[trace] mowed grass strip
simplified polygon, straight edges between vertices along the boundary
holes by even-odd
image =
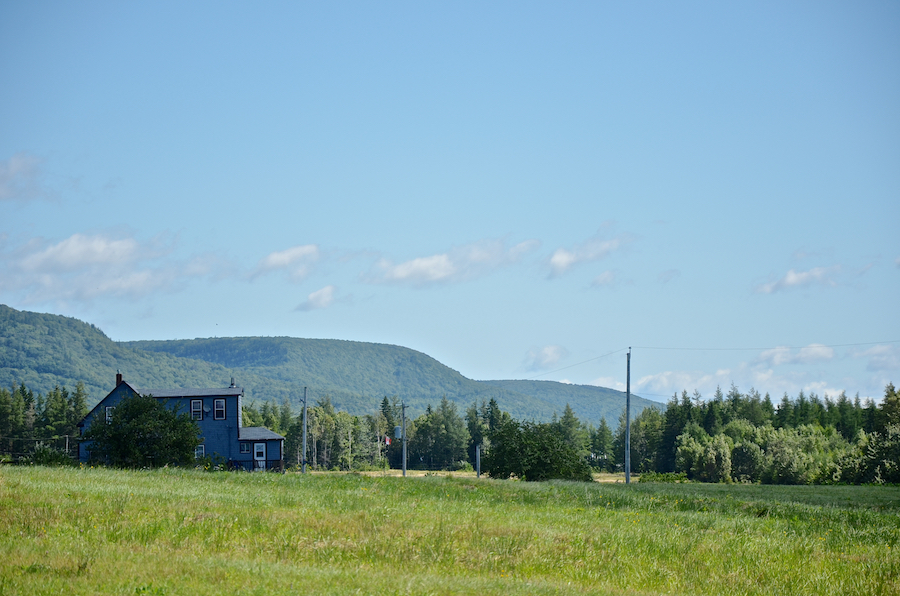
[[[455,477],[396,478],[348,474],[300,475],[217,473],[178,470],[134,471],[24,467],[0,467],[0,595],[7,594],[372,594],[866,594],[900,594],[900,489],[891,487],[779,487],[746,485],[526,483]]]

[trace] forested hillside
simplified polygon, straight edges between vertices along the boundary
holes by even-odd
[[[117,370],[136,386],[144,388],[203,387],[227,387],[232,377],[246,392],[247,403],[288,402],[296,408],[300,403],[304,386],[309,387],[312,402],[328,397],[335,408],[357,415],[375,412],[384,396],[397,396],[410,406],[409,414],[416,417],[445,396],[462,408],[493,399],[516,418],[546,420],[562,412],[568,402],[580,418],[596,424],[603,415],[614,425],[624,407],[624,393],[598,387],[570,385],[547,381],[474,381],[422,353],[399,346],[337,340],[259,337],[156,341],[114,342],[95,326],[69,317],[20,311],[0,304],[0,387],[11,387],[23,384],[36,393],[47,395],[57,386],[73,389],[81,381],[91,407],[112,389]],[[654,402],[633,397],[633,416]]]

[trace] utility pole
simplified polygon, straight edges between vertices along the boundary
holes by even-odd
[[[480,478],[481,474],[481,445],[480,443],[476,445],[476,470],[477,478]]]
[[[302,427],[303,425],[302,438],[302,473],[307,474],[307,403],[308,395],[307,397],[308,388],[304,386],[303,411],[303,420]]]
[[[626,420],[625,443],[625,452],[624,456],[625,466],[625,480],[626,484],[630,483],[631,464],[630,457],[630,370],[631,348],[630,346],[627,355],[626,395]]]
[[[407,407],[405,403],[401,402],[402,416],[402,473],[403,477],[406,477],[407,465],[407,443],[406,432],[405,415],[405,411]]]

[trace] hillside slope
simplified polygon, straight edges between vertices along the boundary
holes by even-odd
[[[57,385],[73,388],[78,381],[85,383],[91,406],[111,391],[117,370],[138,387],[226,387],[232,378],[245,389],[248,403],[287,400],[296,408],[301,402],[304,387],[309,387],[311,403],[329,397],[337,408],[356,414],[374,413],[384,396],[398,396],[410,406],[409,414],[414,417],[445,396],[459,406],[461,412],[472,403],[493,398],[516,418],[548,420],[568,403],[582,420],[596,424],[602,415],[613,426],[624,407],[624,394],[610,389],[542,381],[473,381],[423,353],[399,346],[348,341],[281,337],[257,337],[156,341],[113,342],[97,327],[70,317],[21,311],[0,304],[0,387],[23,383],[36,392],[45,394]],[[634,397],[634,415],[653,402]]]

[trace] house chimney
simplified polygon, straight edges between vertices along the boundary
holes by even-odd
[[[116,386],[117,386],[123,382],[123,376],[117,369],[116,378]]]
[[[231,383],[230,387],[233,388],[235,387],[235,384],[234,377],[231,378]]]

